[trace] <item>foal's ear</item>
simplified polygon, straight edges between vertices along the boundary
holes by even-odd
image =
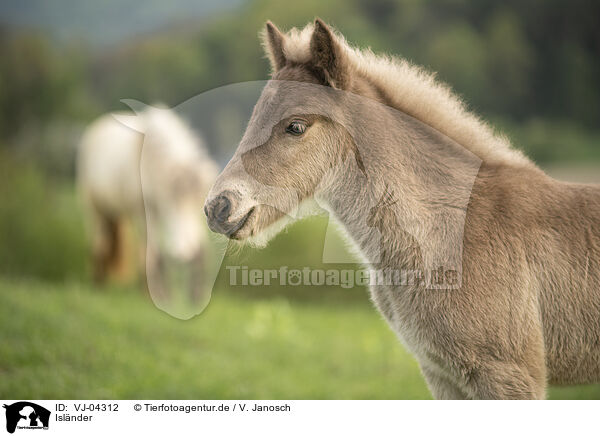
[[[321,19],[317,18],[315,21],[313,34],[310,43],[310,50],[314,66],[323,73],[326,83],[335,88],[344,89],[348,83],[347,66],[343,49],[335,36],[331,30]]]
[[[284,67],[286,63],[283,46],[285,37],[283,33],[270,21],[267,21],[265,30],[261,36],[263,46],[271,64],[272,72],[276,72]]]

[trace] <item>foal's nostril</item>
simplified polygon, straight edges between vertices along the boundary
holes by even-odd
[[[231,210],[231,201],[225,196],[221,195],[214,200],[212,208],[212,212],[214,217],[218,222],[223,223],[228,220]]]
[[[232,212],[235,208],[239,197],[237,193],[229,191],[221,191],[218,196],[210,200],[205,207],[205,212],[207,215],[207,223],[210,229],[214,232],[226,234],[237,224],[230,222]]]

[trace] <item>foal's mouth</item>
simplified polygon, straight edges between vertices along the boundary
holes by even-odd
[[[260,237],[268,227],[280,221],[287,214],[274,207],[261,204],[259,205],[252,207],[244,217],[238,221],[232,229],[226,233],[227,237],[234,240],[244,240],[248,238]]]
[[[255,207],[252,207],[247,214],[242,217],[236,224],[236,225],[229,230],[225,235],[231,239],[239,240],[245,238],[241,234],[244,228],[255,211]]]

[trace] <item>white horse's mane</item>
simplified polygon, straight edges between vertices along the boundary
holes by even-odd
[[[184,121],[171,109],[160,107],[149,107],[141,113],[145,120],[146,137],[152,139],[152,141],[162,146],[167,145],[170,153],[175,160],[182,161],[203,157],[206,153],[205,145],[198,135],[194,133],[190,126]]]

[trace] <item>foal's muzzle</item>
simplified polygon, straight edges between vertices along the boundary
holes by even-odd
[[[237,195],[229,191],[224,191],[205,205],[204,209],[207,219],[209,228],[214,232],[220,233],[229,236],[231,236],[244,225],[249,215],[248,214],[236,220],[231,220],[231,215],[238,200]]]

